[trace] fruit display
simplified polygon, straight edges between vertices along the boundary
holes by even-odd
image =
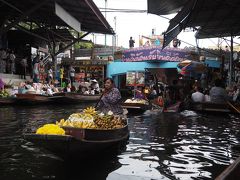
[[[36,134],[47,135],[65,135],[65,130],[57,125],[53,124],[45,124],[45,125],[37,129]]]
[[[69,127],[85,129],[96,129],[101,130],[112,129],[116,129],[124,127],[126,124],[126,120],[124,119],[120,116],[114,115],[110,110],[107,114],[99,113],[93,107],[89,107],[85,109],[80,113],[75,113],[70,115],[67,120],[62,119],[58,121],[56,121],[56,124],[47,124],[39,128],[36,132],[36,134],[55,135],[65,135],[64,127]]]
[[[92,121],[73,121],[61,119],[59,122],[57,120],[56,125],[57,125],[61,127],[70,127],[79,128],[88,129],[92,129],[96,128],[95,123]]]
[[[67,120],[72,121],[93,121],[93,116],[91,114],[81,113],[73,113],[75,114],[71,114]]]
[[[94,117],[94,123],[96,124],[96,128],[99,129],[115,129],[122,128],[125,124],[124,120],[119,116],[109,115],[103,115],[99,114]]]
[[[70,117],[66,120],[62,119],[61,120],[56,122],[56,125],[58,125],[61,127],[72,127],[76,128],[93,129],[113,129],[122,128],[125,124],[124,120],[119,116],[115,116],[110,110],[107,114],[100,113],[96,113],[98,112],[93,107],[89,107],[85,109],[84,109],[82,113],[75,113],[69,116]]]
[[[4,97],[2,98],[9,97],[10,96],[9,92],[6,90],[1,90],[0,93],[0,97]]]
[[[128,99],[124,102],[127,103],[133,103],[144,104],[148,104],[148,102],[146,100],[142,99]]]

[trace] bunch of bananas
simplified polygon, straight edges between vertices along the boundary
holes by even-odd
[[[0,93],[0,97],[9,97],[10,95],[8,91],[6,90],[1,90]]]
[[[89,121],[93,121],[93,116],[91,114],[81,113],[73,113],[75,114],[71,114],[67,120],[72,121],[86,121],[84,120]]]
[[[95,123],[92,121],[71,121],[62,119],[58,122],[57,120],[56,125],[57,125],[61,127],[70,127],[79,128],[88,129],[92,129],[96,128]]]
[[[82,113],[93,115],[97,114],[97,112],[95,108],[91,106],[89,107],[88,107],[82,111],[84,112]]]

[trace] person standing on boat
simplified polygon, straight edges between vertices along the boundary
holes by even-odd
[[[221,80],[220,79],[216,79],[215,82],[215,86],[211,88],[210,93],[211,102],[216,103],[225,103],[225,101],[229,99],[229,98],[226,91],[223,87],[223,84]]]
[[[71,84],[72,86],[75,81],[75,69],[72,67],[74,66],[70,66],[69,72]]]
[[[102,111],[100,112],[107,113],[108,111],[112,111],[114,115],[115,114],[123,114],[123,110],[120,103],[121,103],[121,96],[120,92],[116,87],[115,89],[114,81],[110,78],[106,78],[104,82],[104,86],[105,88],[102,96],[98,104],[97,105],[97,110]]]
[[[64,67],[62,65],[59,71],[60,73],[60,84],[62,88],[64,86],[62,86],[64,74]]]
[[[53,78],[53,71],[51,67],[50,67],[48,71],[48,84],[50,84],[52,82]]]

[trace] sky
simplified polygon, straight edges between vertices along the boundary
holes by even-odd
[[[117,46],[122,46],[128,48],[129,37],[130,39],[131,35],[135,41],[135,47],[138,47],[139,37],[142,35],[148,36],[152,34],[152,29],[155,29],[155,34],[159,35],[163,33],[167,28],[169,24],[169,20],[156,15],[146,13],[134,13],[106,12],[106,18],[109,23],[116,33],[117,37]],[[106,8],[123,9],[130,9],[143,10],[147,10],[147,0],[107,0]],[[182,40],[180,48],[184,48],[186,46],[196,46],[196,41],[194,37],[195,32],[183,32],[178,35],[178,39]],[[199,40],[199,46],[202,47],[214,46],[217,45],[217,38],[211,39]],[[94,40],[92,35],[87,38],[93,39],[94,43],[101,44],[105,44],[105,35],[99,34],[94,34]],[[105,8],[105,0],[93,0],[98,8]],[[107,45],[112,45],[112,36],[107,35]],[[172,18],[176,15],[168,15],[167,18]],[[115,24],[114,17],[116,17],[116,22]],[[104,11],[103,13],[104,17],[105,15]],[[224,42],[224,46],[226,45]]]

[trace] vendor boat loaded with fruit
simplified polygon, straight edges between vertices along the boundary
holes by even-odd
[[[32,133],[24,134],[24,138],[29,141],[44,148],[61,157],[66,158],[76,157],[80,155],[87,157],[87,155],[91,155],[94,153],[101,153],[107,150],[112,149],[118,150],[118,148],[125,144],[128,139],[129,135],[128,124],[126,119],[121,116],[113,114],[110,110],[108,113],[97,112],[94,107],[88,107],[79,113],[75,113],[69,116],[66,120],[62,119],[58,121],[54,124],[46,124],[41,127],[37,129],[36,133]]]

